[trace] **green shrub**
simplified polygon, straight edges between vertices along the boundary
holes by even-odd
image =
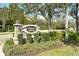
[[[12,48],[12,47],[14,44],[13,39],[8,39],[10,40],[5,40],[7,41],[3,44],[8,48]]]
[[[72,41],[73,41],[77,43],[79,43],[79,33],[69,32],[69,39],[67,40]]]
[[[41,41],[48,41],[49,39],[48,33],[41,33],[41,36],[40,34]]]
[[[34,41],[35,39],[36,42],[39,42],[40,36],[39,38],[39,33],[34,33],[36,34],[33,34],[34,35],[34,40],[33,39],[32,36],[32,34],[30,34],[27,35],[28,42],[30,43],[34,43]]]
[[[19,44],[24,44],[23,34],[18,34],[18,38]]]
[[[63,40],[64,38],[64,32],[55,32],[43,33],[38,33],[40,32],[34,34],[34,40],[32,38],[32,34],[28,34],[27,37],[27,38],[29,42],[29,43],[33,43],[34,41],[35,40],[37,42],[43,41],[46,42],[44,41],[56,40]]]
[[[49,35],[51,38],[51,40],[63,40],[64,38],[64,32],[52,32],[48,33],[51,35]]]
[[[14,46],[14,43],[12,39],[8,39],[10,40],[5,41],[3,48],[3,53],[4,51],[5,55],[9,55],[12,51]]]
[[[42,33],[41,36],[41,40],[47,41],[52,40],[60,40],[64,39],[64,32],[50,32],[48,33]]]
[[[41,42],[39,41],[40,39],[40,34],[42,33],[37,32],[39,33],[35,33],[34,36],[34,38],[36,42]]]
[[[32,34],[28,34],[27,37],[28,43],[34,43],[34,40],[32,38]]]

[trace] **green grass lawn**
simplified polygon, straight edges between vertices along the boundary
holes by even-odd
[[[43,52],[37,55],[42,56],[79,56],[79,48],[77,47],[70,46],[66,46],[63,48],[57,48],[44,52]]]

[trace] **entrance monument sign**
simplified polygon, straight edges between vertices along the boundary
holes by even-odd
[[[37,33],[39,31],[39,27],[36,25],[25,25],[23,26],[17,22],[15,22],[17,23],[13,25],[15,26],[14,33],[14,37],[13,38],[15,45],[17,45],[21,42],[19,41],[22,41],[22,39],[26,39],[26,43],[28,43],[27,35],[30,34],[31,34],[31,36],[35,42],[34,37],[34,33]],[[22,37],[21,35],[23,35],[23,37],[24,38],[19,38]],[[20,37],[18,36],[20,35]]]
[[[25,25],[24,27],[23,25],[22,31],[23,31],[28,34],[33,34],[38,32],[39,31],[39,27],[36,25]]]
[[[26,25],[22,27],[22,32],[26,33],[26,42],[28,43],[27,35],[30,34],[31,34],[31,36],[34,42],[35,42],[35,38],[34,40],[35,36],[34,38],[34,33],[37,33],[39,31],[39,27],[36,25]]]

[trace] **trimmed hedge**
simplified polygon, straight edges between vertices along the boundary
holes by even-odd
[[[57,40],[63,40],[64,38],[64,32],[55,32],[43,33],[38,33],[40,32],[34,34],[34,40],[33,39],[31,36],[33,35],[29,34],[28,34],[27,38],[30,43],[33,43],[34,41],[35,40],[37,42],[45,41],[43,42],[48,41],[52,40],[50,41]]]

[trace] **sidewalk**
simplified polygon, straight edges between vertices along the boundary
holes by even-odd
[[[5,55],[2,50],[4,43],[1,42],[0,45],[0,56],[5,56]]]

